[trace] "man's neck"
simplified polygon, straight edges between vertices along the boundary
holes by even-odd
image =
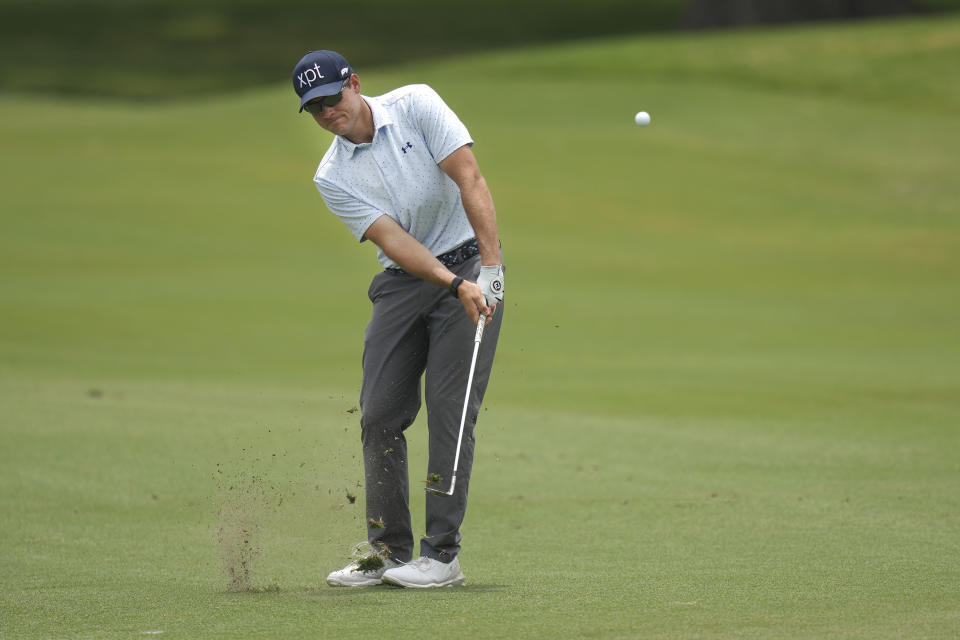
[[[355,144],[360,144],[372,142],[374,136],[375,130],[371,108],[365,99],[361,97],[363,108],[359,130],[345,137],[351,142]]]

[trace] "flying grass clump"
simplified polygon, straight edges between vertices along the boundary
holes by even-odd
[[[377,571],[381,569],[385,566],[385,561],[389,556],[390,550],[388,546],[382,542],[378,542],[375,548],[367,543],[361,543],[354,549],[354,563],[357,565],[351,570],[354,572],[366,572]],[[366,546],[370,546],[366,553],[362,553],[362,549]]]
[[[427,477],[426,484],[429,485],[440,486],[443,482],[443,476],[439,474],[435,473],[430,473]]]
[[[370,518],[368,521],[368,527],[375,529],[384,529],[385,525],[382,519],[378,519]]]
[[[377,571],[383,568],[385,565],[384,559],[378,554],[374,554],[358,559],[356,562],[357,567],[352,570],[355,572],[364,572]]]

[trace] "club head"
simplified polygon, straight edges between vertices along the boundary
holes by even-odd
[[[449,497],[453,495],[454,493],[456,482],[456,476],[454,475],[451,480],[451,483],[449,491],[446,491],[428,486],[426,488],[426,492],[436,495]]]

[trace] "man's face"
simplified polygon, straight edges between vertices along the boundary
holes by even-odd
[[[347,86],[342,89],[342,99],[336,104],[332,106],[324,105],[319,113],[311,114],[318,125],[334,134],[344,136],[349,138],[351,133],[358,125],[362,112],[362,99],[360,93],[360,86],[359,79],[355,73],[349,79]],[[319,98],[307,104],[319,104],[323,98]]]

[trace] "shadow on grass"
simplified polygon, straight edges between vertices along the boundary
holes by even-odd
[[[377,598],[387,595],[397,595],[401,597],[410,597],[403,594],[430,594],[434,597],[439,594],[462,595],[503,591],[509,589],[508,585],[485,584],[470,584],[458,587],[427,589],[409,589],[385,585],[352,588],[332,587],[325,585],[307,586],[309,585],[290,586],[272,585],[239,590],[231,590],[227,589],[218,591],[219,595],[239,597],[284,597],[291,596],[333,598],[352,598],[356,599]]]

